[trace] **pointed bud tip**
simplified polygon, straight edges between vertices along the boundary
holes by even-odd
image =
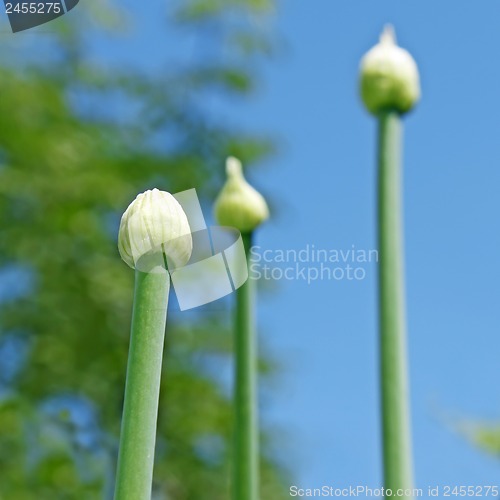
[[[386,24],[380,36],[380,43],[385,43],[395,45],[397,45],[397,43],[395,31],[394,26],[391,24]]]
[[[232,176],[242,175],[243,172],[242,165],[241,161],[237,158],[232,156],[229,156],[226,161],[226,173],[228,177],[234,177]]]

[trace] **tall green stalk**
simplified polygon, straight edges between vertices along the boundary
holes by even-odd
[[[218,223],[223,226],[234,227],[241,232],[244,247],[247,258],[248,279],[236,292],[236,306],[234,347],[235,355],[234,406],[234,425],[233,474],[232,494],[233,500],[259,500],[259,440],[257,386],[257,337],[255,329],[255,281],[251,278],[248,257],[251,251],[253,231],[269,217],[269,210],[264,197],[248,183],[243,175],[242,164],[237,158],[229,157],[226,162],[227,179],[215,202],[214,211]]]
[[[410,427],[405,307],[403,248],[401,178],[401,148],[402,130],[401,117],[397,111],[391,110],[379,113],[379,156],[378,205],[379,269],[381,394],[382,404],[384,475],[384,486],[395,496],[398,489],[406,490],[413,488]],[[397,498],[408,499],[413,497],[401,495]]]
[[[233,472],[233,500],[257,500],[259,496],[259,470],[259,445],[257,386],[257,338],[255,328],[255,315],[254,311],[255,291],[255,281],[249,277],[245,284],[236,291],[235,343],[235,365],[234,414],[235,418]],[[242,237],[247,257],[252,246],[252,232],[244,232]]]
[[[115,493],[114,500],[149,500],[151,495],[160,383],[170,281],[168,274],[164,269],[156,268],[156,272],[143,272],[136,270],[133,312],[121,433]]]
[[[181,205],[170,193],[156,189],[139,194],[128,206],[121,219],[118,237],[118,248],[121,257],[127,265],[135,270],[135,287],[130,344],[115,492],[115,500],[149,500],[151,496],[162,360],[170,283],[170,277],[167,271],[168,263],[176,269],[186,265],[192,254],[192,238],[188,219]]]

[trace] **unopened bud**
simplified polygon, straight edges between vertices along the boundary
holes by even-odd
[[[184,265],[189,261],[192,251],[192,236],[187,216],[178,201],[168,192],[153,189],[140,194],[136,198],[129,206],[122,217],[118,237],[118,249],[123,260],[132,268],[138,268],[138,261],[145,256],[165,256],[168,267],[176,268]],[[161,263],[161,258],[156,260]]]
[[[263,222],[269,217],[269,212],[267,204],[263,196],[252,187],[245,179],[243,175],[241,162],[237,159],[233,157],[228,157],[226,165],[227,180],[215,202],[215,215],[217,220],[220,225],[234,227],[242,232],[250,232]]]
[[[380,42],[367,52],[362,59],[360,68],[361,78],[360,84],[362,100],[371,113],[377,114],[384,110],[395,110],[401,113],[405,113],[413,107],[420,97],[420,88],[418,68],[412,56],[404,49],[397,46],[392,26],[387,26],[380,38]]]

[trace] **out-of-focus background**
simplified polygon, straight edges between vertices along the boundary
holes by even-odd
[[[13,36],[4,14],[1,18],[0,85],[0,499],[108,499],[112,490],[127,356],[133,274],[117,256],[116,237],[120,215],[137,193],[155,186],[173,192],[196,187],[208,218],[214,196],[223,181],[223,161],[229,153],[243,159],[250,179],[270,199],[273,219],[258,232],[260,284],[261,410],[263,424],[262,499],[288,498],[290,487],[381,485],[377,370],[376,262],[352,262],[362,279],[313,277],[321,267],[312,250],[348,255],[375,249],[375,123],[358,102],[357,83],[358,60],[375,42],[385,22],[394,23],[400,43],[415,56],[422,75],[423,102],[406,118],[405,169],[406,248],[413,428],[417,486],[499,484],[500,418],[498,389],[500,240],[497,220],[500,213],[500,61],[498,57],[500,5],[496,2],[401,2],[274,2],[270,0],[190,0],[149,4],[84,0],[70,13],[49,24]],[[228,499],[231,423],[231,299],[185,313],[170,311],[160,412],[154,499]],[[342,261],[324,263],[329,269],[347,268]]]

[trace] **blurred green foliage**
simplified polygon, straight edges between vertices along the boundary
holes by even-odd
[[[474,446],[485,452],[498,458],[500,458],[500,427],[498,423],[490,422],[468,421],[461,421],[463,422],[455,423],[453,426],[458,433],[466,439]]]
[[[255,59],[272,49],[272,40],[252,22],[270,15],[272,0],[193,0],[180,2],[168,12],[172,27],[194,32],[203,44],[213,44],[216,56],[193,59],[152,76],[125,67],[108,71],[91,64],[82,32],[83,19],[92,19],[94,31],[120,27],[120,18],[113,6],[88,0],[66,17],[56,22],[49,43],[57,56],[38,62],[28,43],[24,64],[3,56],[0,71],[0,442],[0,500],[103,499],[112,496],[113,481],[126,368],[133,281],[133,274],[119,258],[115,244],[120,214],[139,191],[155,186],[173,192],[196,187],[203,200],[209,203],[221,181],[223,158],[231,153],[251,162],[272,151],[271,141],[244,134],[210,113],[204,104],[207,94],[244,98],[255,86]],[[160,405],[154,499],[228,499],[231,431],[231,408],[227,392],[210,372],[226,365],[231,355],[229,311],[206,308],[184,320],[181,314],[170,315]],[[284,473],[271,459],[262,457],[262,499],[285,498]],[[225,35],[212,37],[214,25]],[[121,110],[113,115],[108,108]]]
[[[491,426],[476,425],[471,431],[469,437],[477,446],[491,454],[495,455],[496,457],[500,457],[500,429],[499,425]]]

